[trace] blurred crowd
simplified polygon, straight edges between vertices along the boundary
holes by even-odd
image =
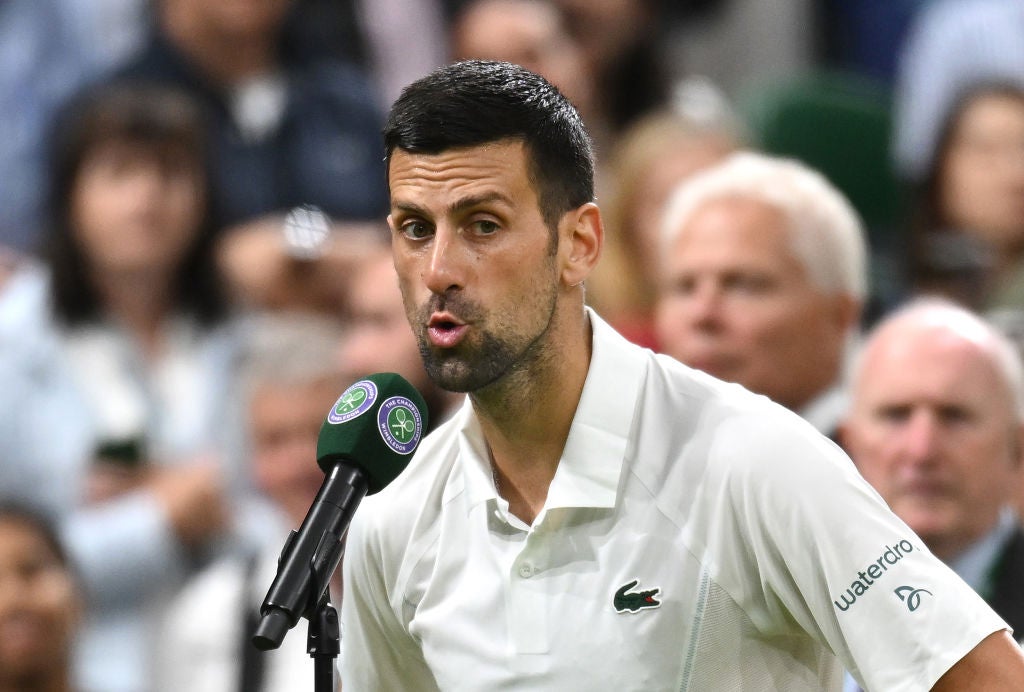
[[[1017,518],[1024,505],[1024,97],[1024,4],[1017,0],[797,0],[781,4],[755,0],[8,0],[0,3],[0,540],[0,689],[102,692],[291,690],[314,684],[303,631],[265,654],[246,644],[284,539],[301,521],[323,477],[314,461],[318,427],[339,393],[362,374],[397,371],[424,393],[434,425],[462,402],[432,385],[423,371],[391,264],[381,126],[401,87],[447,61],[475,58],[515,61],[547,77],[577,105],[594,139],[606,240],[603,259],[587,284],[588,302],[629,339],[777,400],[841,445],[900,518],[1024,634],[1024,537]]]

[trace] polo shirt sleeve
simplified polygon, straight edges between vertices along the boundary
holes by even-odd
[[[400,608],[403,601],[402,595],[393,593],[393,584],[386,579],[386,574],[394,574],[401,555],[385,555],[381,517],[373,512],[375,497],[365,499],[349,528],[343,565],[343,596],[341,614],[343,649],[341,678],[344,688],[361,692],[378,690],[384,692],[398,690],[413,692],[437,691],[436,683],[423,657],[420,646],[402,625],[395,608]]]
[[[935,557],[859,475],[849,458],[832,442],[801,425],[749,419],[737,422],[743,430],[726,430],[719,436],[721,453],[731,459],[724,483],[729,509],[729,530],[737,533],[724,543],[737,546],[727,559],[759,577],[759,586],[744,592],[741,579],[735,581],[734,592],[757,627],[767,635],[784,636],[805,632],[832,650],[866,689],[894,691],[929,690],[938,678],[989,634],[1008,627],[971,588]]]

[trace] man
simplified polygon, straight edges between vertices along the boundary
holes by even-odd
[[[203,103],[210,140],[215,219],[219,228],[236,227],[258,233],[267,219],[275,219],[297,205],[314,204],[339,223],[354,224],[378,217],[386,202],[376,138],[382,120],[371,81],[365,73],[353,65],[319,55],[317,51],[290,41],[285,27],[296,0],[262,0],[258,2],[229,3],[200,0],[159,0],[153,4],[153,31],[147,42],[128,63],[118,69],[113,77],[157,82],[187,90]]]
[[[1024,598],[1019,590],[1024,577],[1024,537],[1011,506],[1019,480],[1024,428],[1024,377],[1015,347],[991,325],[970,312],[942,299],[918,299],[885,319],[870,333],[852,379],[852,408],[842,428],[842,439],[863,476],[938,558],[947,563],[1013,627],[1018,637],[1024,634]]]
[[[795,161],[742,152],[681,184],[666,206],[664,258],[656,317],[656,330],[661,350],[689,365],[773,399],[801,415],[826,435],[832,436],[847,403],[842,381],[846,349],[857,331],[867,288],[865,239],[862,227],[850,204],[821,175]]]
[[[797,417],[766,400],[628,343],[584,305],[584,281],[599,258],[603,234],[600,212],[593,202],[593,154],[577,112],[547,81],[515,65],[475,61],[452,64],[407,87],[393,109],[385,130],[395,265],[409,318],[431,377],[446,389],[468,392],[467,402],[453,418],[425,439],[412,463],[392,485],[363,502],[350,529],[344,569],[344,685],[353,690],[519,689],[560,690],[758,689],[774,682],[790,690],[837,689],[842,679],[838,658],[879,689],[965,689],[966,681],[1004,690],[1024,679],[1024,658],[994,614],[887,510],[839,450]],[[937,594],[911,613],[892,591],[906,584]],[[849,583],[863,590],[855,605],[835,605]],[[892,565],[883,561],[887,545],[902,546]]]

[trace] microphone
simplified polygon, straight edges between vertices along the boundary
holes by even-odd
[[[313,618],[343,554],[343,537],[363,496],[375,493],[391,482],[405,469],[427,426],[426,405],[420,393],[400,375],[393,373],[376,373],[356,382],[343,392],[322,424],[317,443],[317,462],[327,475],[299,529],[291,532],[282,550],[277,573],[260,609],[261,617],[252,641],[261,650],[277,649],[289,630],[297,624],[299,617]]]

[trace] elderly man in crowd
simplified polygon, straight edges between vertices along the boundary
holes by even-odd
[[[847,349],[857,332],[867,291],[865,233],[850,203],[822,175],[795,161],[742,151],[682,183],[667,203],[663,227],[665,246],[656,324],[661,350],[687,364],[771,398],[804,417],[821,432],[832,437],[846,404],[843,380]]]
[[[1017,350],[1010,341],[986,321],[963,308],[938,298],[918,298],[886,318],[870,333],[851,373],[851,409],[840,429],[841,439],[863,476],[939,558],[946,562],[1012,626],[1018,639],[1024,634],[1024,537],[1012,505],[1019,478],[1024,428],[1024,377]]]

